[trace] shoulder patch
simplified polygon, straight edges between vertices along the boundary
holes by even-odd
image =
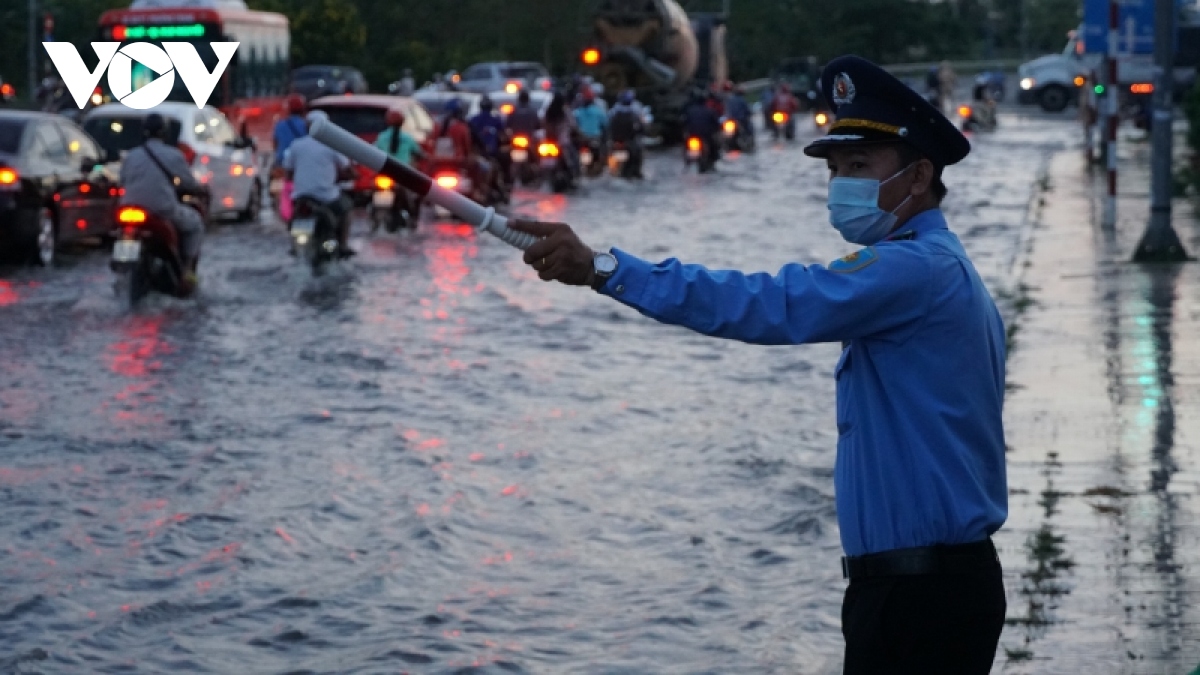
[[[858,271],[878,261],[879,257],[877,250],[873,247],[868,247],[861,250],[829,263],[828,269],[833,272],[844,273],[850,273]]]

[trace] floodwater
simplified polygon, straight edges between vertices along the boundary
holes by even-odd
[[[834,673],[840,671],[840,550],[833,502],[835,344],[768,349],[709,339],[657,324],[591,291],[542,284],[508,247],[458,224],[427,222],[414,237],[355,235],[358,258],[318,281],[285,254],[286,234],[267,216],[261,224],[221,226],[208,237],[198,300],[154,300],[130,313],[113,296],[106,258],[98,251],[71,254],[58,269],[0,272],[0,666],[0,671],[31,672],[541,672]],[[605,178],[570,197],[520,193],[516,213],[573,223],[588,242],[658,259],[672,256],[713,266],[773,271],[788,261],[826,262],[853,250],[826,224],[824,164],[801,154],[807,130],[794,145],[763,144],[757,155],[732,158],[713,176],[684,175],[676,154],[653,156],[647,183],[628,186]],[[979,138],[975,154],[949,174],[948,216],[997,294],[1007,297],[1038,172],[1074,127],[1065,121],[1006,118],[1001,132]]]

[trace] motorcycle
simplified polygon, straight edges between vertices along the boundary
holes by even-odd
[[[974,105],[963,104],[959,106],[957,111],[961,120],[961,129],[965,132],[980,131],[987,132],[996,131],[998,124],[994,103],[984,102]]]
[[[697,136],[690,136],[686,139],[685,158],[685,169],[693,164],[697,164],[699,173],[703,174],[713,170],[715,167],[715,160],[710,145],[712,141],[707,141]]]
[[[733,118],[726,118],[721,121],[724,146],[726,151],[741,151],[751,153],[755,151],[755,139],[753,131]]]
[[[377,175],[374,182],[375,188],[368,212],[371,222],[371,233],[377,232],[380,228],[391,234],[403,229],[416,230],[419,222],[421,202],[401,190],[390,177]]]
[[[551,189],[556,193],[564,193],[573,187],[575,177],[566,156],[558,144],[552,141],[546,140],[538,145],[539,162],[543,174],[549,176]]]
[[[631,151],[629,147],[626,143],[618,141],[614,141],[611,152],[608,159],[608,166],[611,176],[627,179],[635,178],[637,175],[632,159]]]
[[[292,239],[293,250],[296,256],[310,265],[314,275],[321,274],[326,264],[336,258],[339,249],[338,234],[338,222],[334,213],[318,201],[305,197],[296,198],[293,206],[294,212],[289,228]]]
[[[772,115],[772,133],[775,140],[778,140],[781,134],[789,141],[795,140],[795,124],[793,116],[789,113],[781,111],[775,111]]]
[[[580,143],[580,162],[583,173],[590,178],[598,177],[603,172],[607,162],[607,156],[604,139],[599,138],[593,139],[589,138]]]
[[[117,276],[116,292],[127,297],[132,307],[151,291],[181,298],[189,296],[195,289],[185,279],[185,270],[179,251],[179,240],[175,227],[165,219],[160,218],[141,206],[125,205],[118,210],[116,220],[120,229],[113,246],[110,268]]]
[[[523,133],[518,133],[513,136],[510,143],[510,155],[512,171],[512,184],[519,183],[526,186],[534,185],[540,182],[542,178],[538,158],[531,155],[535,151],[537,138]]]

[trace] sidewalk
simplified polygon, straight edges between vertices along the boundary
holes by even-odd
[[[1051,163],[1042,203],[1035,213],[1030,247],[1021,264],[1021,290],[1008,368],[1009,394],[1004,411],[1009,449],[1010,517],[995,539],[1005,568],[1009,618],[994,667],[994,673],[1105,673],[1188,674],[1200,663],[1200,263],[1145,268],[1128,262],[1149,217],[1149,146],[1123,145],[1118,225],[1106,230],[1099,225],[1101,174],[1088,175],[1078,148],[1059,153]],[[1175,226],[1190,255],[1200,256],[1200,225],[1187,202],[1175,201]]]

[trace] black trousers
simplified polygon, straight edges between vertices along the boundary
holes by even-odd
[[[997,563],[996,568],[967,573],[880,577],[852,581],[846,591],[842,611],[842,625],[846,644],[844,675],[920,674],[989,675],[1005,618],[1006,602],[1001,569]]]

